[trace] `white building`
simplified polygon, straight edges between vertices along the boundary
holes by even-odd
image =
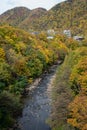
[[[84,39],[84,37],[82,36],[74,36],[73,39],[79,41],[85,40]]]
[[[68,37],[70,38],[71,36],[71,31],[69,30],[64,30],[63,33],[64,34]]]

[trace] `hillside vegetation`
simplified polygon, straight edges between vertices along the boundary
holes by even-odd
[[[20,7],[16,7],[16,8],[9,10],[4,13],[0,16],[0,23],[4,23],[3,24],[7,23],[14,26],[18,26],[19,23],[23,21],[27,16],[28,18],[28,16],[30,12],[31,11],[27,8],[23,7],[18,8]]]
[[[19,7],[19,9],[17,8],[10,10],[6,12],[0,16],[0,21],[1,23],[5,22],[12,25],[12,26],[16,26],[25,29],[27,31],[39,31],[43,30],[53,29],[59,33],[66,29],[71,29],[73,35],[82,35],[86,37],[87,35],[87,1],[85,0],[67,0],[63,2],[56,5],[51,9],[47,11],[45,9],[39,8],[33,10],[29,10],[24,8]],[[19,13],[17,13],[17,10],[19,10]],[[16,19],[15,17],[16,15]]]
[[[45,22],[45,26],[43,27],[52,28],[58,31],[62,31],[66,29],[70,29],[72,30],[72,34],[75,35],[79,34],[82,35],[80,34],[86,35],[87,31],[86,33],[87,27],[87,1],[85,0],[66,0],[66,1],[59,4],[58,4],[48,11],[48,14],[41,18],[42,20],[41,26],[43,26]]]
[[[9,25],[18,27],[27,31],[31,31],[30,32],[34,30],[35,26],[37,29],[37,25],[34,26],[34,25],[39,18],[45,14],[46,14],[47,10],[46,12],[46,9],[40,8],[38,8],[31,10],[25,7],[16,7],[12,9],[5,12],[1,15],[0,16],[0,23],[3,24],[8,24]]]

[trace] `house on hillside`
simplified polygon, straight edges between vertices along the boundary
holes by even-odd
[[[52,36],[55,35],[55,31],[52,29],[51,29],[47,30],[47,32],[48,36]]]
[[[74,36],[73,39],[79,41],[85,40],[84,39],[84,37],[82,36]]]

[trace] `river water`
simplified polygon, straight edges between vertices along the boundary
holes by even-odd
[[[24,106],[22,114],[22,115],[23,116],[18,119],[18,123],[20,128],[17,130],[51,130],[50,126],[46,123],[47,120],[50,114],[51,108],[51,96],[52,86],[53,86],[52,84],[55,77],[56,70],[57,66],[56,65],[51,68],[49,73],[44,75],[42,79],[39,83],[35,89],[31,90],[31,92],[30,92],[28,97],[26,98],[24,102]]]

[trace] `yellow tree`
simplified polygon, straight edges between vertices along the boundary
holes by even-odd
[[[87,94],[87,56],[83,57],[85,58],[81,58],[77,65],[76,64],[72,70],[71,77],[70,75],[70,80],[72,84],[72,86],[74,89],[74,91],[78,91],[79,94],[80,90],[82,92],[86,94]]]
[[[2,47],[1,49],[0,47],[0,58],[3,59],[5,58],[5,52]]]
[[[76,96],[73,102],[70,103],[69,108],[70,113],[69,116],[68,121],[67,119],[68,123],[69,123],[73,126],[80,129],[81,130],[87,130],[87,96],[86,96],[82,94],[81,94],[77,96]]]

